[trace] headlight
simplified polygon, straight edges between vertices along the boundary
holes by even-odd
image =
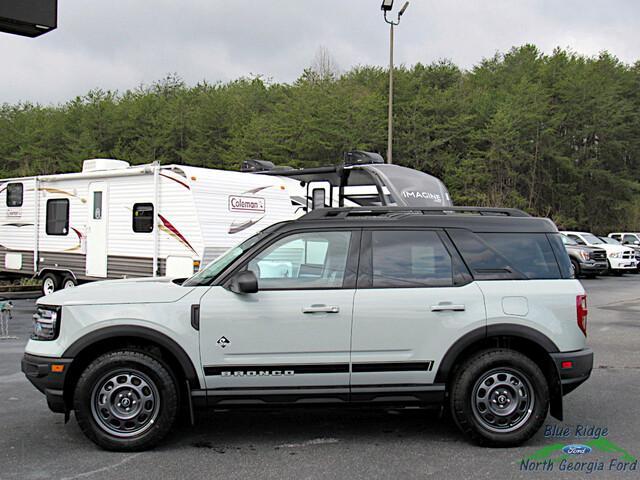
[[[580,250],[579,253],[580,257],[584,260],[589,260],[590,256],[589,257],[589,252]]]
[[[58,337],[61,314],[61,307],[37,306],[36,312],[33,316],[33,332],[31,338],[35,340],[53,340]]]
[[[608,255],[609,258],[620,258],[622,255],[622,253],[620,252],[610,252]]]

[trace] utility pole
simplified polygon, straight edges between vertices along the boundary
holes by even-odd
[[[384,21],[390,25],[390,44],[389,67],[389,87],[388,110],[388,139],[386,163],[393,164],[393,77],[394,63],[393,59],[394,45],[394,27],[399,25],[401,17],[409,6],[408,0],[403,6],[398,13],[397,19],[395,22],[387,18],[387,13],[392,9],[394,0],[383,0],[381,8],[384,13]]]

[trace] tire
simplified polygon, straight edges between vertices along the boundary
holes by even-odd
[[[546,378],[540,369],[531,359],[514,350],[496,348],[482,351],[467,359],[454,375],[450,388],[450,410],[455,423],[461,431],[477,444],[487,446],[506,447],[520,445],[533,436],[541,427],[547,415],[549,407],[549,389]]]
[[[572,258],[571,260],[572,266],[573,264],[574,270],[575,278],[579,278],[581,276],[581,272],[580,267],[578,262]]]
[[[96,444],[107,450],[129,452],[150,449],[163,439],[171,429],[178,413],[178,392],[176,381],[169,368],[160,361],[143,352],[130,350],[121,350],[107,353],[94,360],[84,371],[76,384],[73,401],[76,419],[83,433]]]
[[[42,278],[42,284],[41,291],[43,296],[46,296],[60,289],[60,278],[57,274],[53,273],[46,273]]]
[[[68,274],[63,277],[61,282],[59,287],[63,289],[72,288],[76,286],[77,286],[77,282],[73,276]]]

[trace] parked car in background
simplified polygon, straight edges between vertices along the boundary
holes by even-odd
[[[640,233],[628,232],[616,232],[608,234],[608,237],[616,240],[624,245],[636,246],[640,247]]]
[[[632,248],[620,245],[615,245],[604,242],[603,240],[590,232],[568,231],[562,231],[562,233],[576,242],[580,245],[602,248],[607,252],[607,259],[610,273],[620,275],[626,272],[630,273],[636,270],[637,266],[635,252]]]
[[[614,241],[626,246],[633,248],[635,252],[637,265],[636,274],[640,269],[640,233],[626,232],[619,233],[610,233],[608,237],[604,237],[610,241]]]
[[[574,240],[566,235],[562,235],[562,240],[572,263],[576,277],[583,276],[591,278],[606,273],[608,269],[607,257],[607,253],[605,249],[596,247],[591,247],[579,244]]]

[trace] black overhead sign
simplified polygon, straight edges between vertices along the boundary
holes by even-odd
[[[4,32],[31,37],[35,37],[57,28],[57,0],[0,0],[0,32]]]

